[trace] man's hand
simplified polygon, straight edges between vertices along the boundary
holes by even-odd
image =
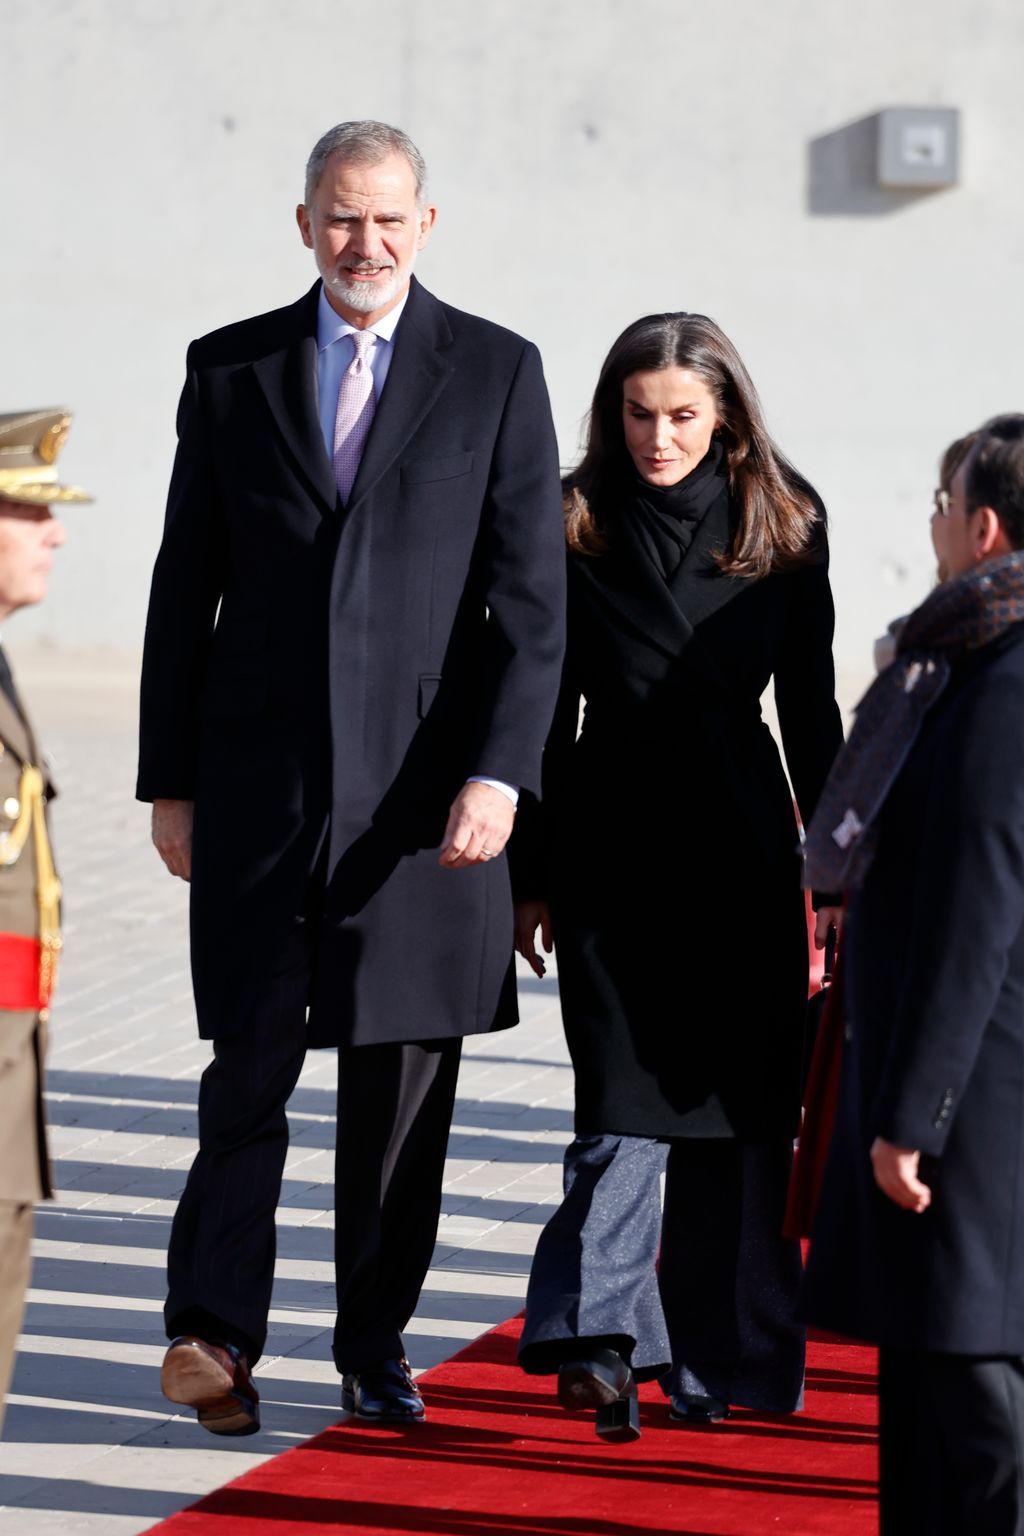
[[[538,977],[543,978],[546,972],[545,962],[537,952],[535,945],[536,932],[539,926],[543,949],[550,955],[553,946],[549,908],[547,903],[542,901],[525,901],[515,903],[515,948],[528,963]]]
[[[445,868],[458,869],[489,861],[503,850],[514,825],[515,808],[508,797],[490,785],[473,782],[465,784],[451,807],[438,862]]]
[[[881,1137],[876,1137],[870,1149],[870,1154],[876,1183],[885,1195],[901,1207],[919,1214],[926,1210],[931,1203],[932,1191],[918,1178],[920,1151],[896,1146]]]
[[[170,873],[188,881],[191,877],[192,834],[193,828],[194,803],[190,800],[157,799],[152,804],[152,841]]]
[[[838,938],[841,932],[843,913],[843,907],[824,906],[819,908],[815,916],[814,944],[816,949],[821,950],[825,948],[830,928],[834,927]]]

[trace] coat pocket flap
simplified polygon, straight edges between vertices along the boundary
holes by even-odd
[[[473,465],[474,455],[472,451],[431,458],[422,458],[401,467],[401,479],[409,483],[420,483],[450,479],[469,473]]]
[[[439,675],[420,675],[418,682],[418,714],[421,719],[425,717],[433,702],[442,680]]]

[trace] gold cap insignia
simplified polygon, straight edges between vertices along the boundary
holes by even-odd
[[[65,443],[70,430],[71,420],[70,415],[65,415],[57,422],[53,423],[46,428],[38,443],[37,452],[45,464],[50,465],[55,463]]]
[[[55,465],[67,439],[72,419],[70,411],[61,407],[24,412],[0,414],[0,499],[38,505],[54,503],[89,502],[94,499],[80,487],[59,482]]]

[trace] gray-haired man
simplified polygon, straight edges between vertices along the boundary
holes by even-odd
[[[192,881],[192,963],[200,1031],[215,1047],[200,1093],[200,1146],[171,1234],[164,1390],[216,1433],[250,1433],[259,1423],[251,1370],[264,1345],[274,1260],[274,1215],[287,1145],[285,1106],[308,1044],[339,1046],[336,1212],[338,1317],[333,1344],[344,1408],[365,1419],[413,1421],[423,1414],[402,1343],[432,1252],[462,1036],[515,1023],[511,902],[503,852],[519,787],[535,788],[561,665],[563,560],[557,455],[538,353],[520,337],[437,302],[410,274],[434,224],[419,154],[405,135],[381,123],[346,123],[330,131],[312,151],[298,224],[323,278],[296,304],[211,334],[191,346],[165,530],[153,580],[143,680],[139,797],[153,801],[153,838],[170,871]]]

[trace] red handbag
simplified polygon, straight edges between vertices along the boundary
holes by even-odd
[[[837,958],[834,976],[823,1005],[804,1093],[804,1116],[790,1180],[783,1231],[787,1238],[798,1239],[811,1236],[836,1118],[844,1044],[844,1026],[840,962]]]

